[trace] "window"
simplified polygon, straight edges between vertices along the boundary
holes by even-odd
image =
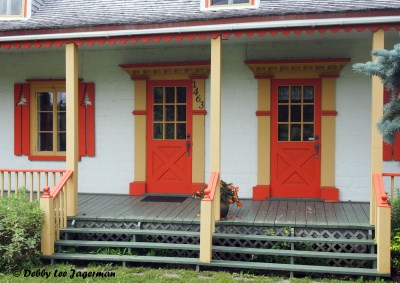
[[[25,4],[26,0],[0,0],[0,16],[24,16]]]
[[[204,10],[228,9],[233,9],[252,8],[258,8],[261,1],[257,0],[202,0],[201,3],[201,9]]]
[[[14,115],[14,141],[15,155],[28,155],[30,160],[65,160],[66,144],[66,101],[65,80],[59,80],[45,81],[39,80],[23,84],[16,84],[14,88],[15,106]],[[80,81],[78,98],[79,104],[78,112],[79,152],[79,156],[94,156],[94,83],[81,83]]]

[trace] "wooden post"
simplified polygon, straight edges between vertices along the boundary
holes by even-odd
[[[221,35],[211,39],[211,79],[210,86],[211,90],[210,105],[210,171],[220,173],[221,153],[221,61],[222,39]],[[213,203],[215,221],[220,219],[220,188],[219,184],[220,180],[218,181]]]
[[[68,189],[67,194],[67,216],[73,216],[77,215],[78,193],[78,102],[78,55],[77,46],[73,43],[68,43],[66,46],[66,130],[67,128],[66,137],[66,169],[74,171],[67,184]]]
[[[42,227],[41,245],[41,249],[42,255],[48,256],[54,254],[55,230],[54,208],[53,199],[50,195],[50,188],[45,186],[43,194],[40,199],[40,206],[44,214],[44,221]]]
[[[383,103],[384,88],[378,76],[372,76],[372,84],[371,107],[371,175],[371,183],[370,185],[371,191],[370,195],[371,205],[374,200],[372,200],[373,196],[373,183],[372,174],[382,172],[383,164],[383,159],[382,155],[383,151],[383,141],[382,137],[378,131],[376,125],[379,119],[382,115]],[[384,29],[379,29],[373,33],[372,40],[372,50],[380,49],[384,48]],[[375,209],[370,209],[370,223],[374,225],[373,221],[375,218]],[[371,59],[374,61],[377,59],[373,58]]]
[[[199,261],[205,263],[210,263],[212,256],[212,248],[213,218],[213,214],[212,201],[208,201],[202,200],[201,203],[200,226],[200,256]]]
[[[385,207],[378,207],[377,212],[377,225],[376,227],[378,236],[376,240],[377,242],[377,270],[379,274],[391,274],[391,254],[390,250],[391,234],[391,208],[388,206]]]

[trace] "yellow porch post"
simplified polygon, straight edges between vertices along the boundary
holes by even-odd
[[[382,115],[384,86],[382,84],[380,80],[377,76],[372,76],[372,83],[371,106],[371,171],[370,178],[371,176],[370,185],[371,191],[370,195],[371,207],[376,208],[376,201],[373,194],[372,190],[374,189],[372,175],[374,173],[378,173],[382,172],[383,168],[383,159],[382,155],[383,151],[383,140],[376,127],[377,122]],[[380,49],[384,48],[384,32],[383,28],[373,32],[372,39],[372,50]],[[375,209],[370,209],[370,221],[371,225],[375,225]],[[372,58],[373,62],[376,58]]]
[[[66,170],[73,170],[73,174],[67,183],[67,216],[73,216],[77,215],[78,173],[78,55],[77,46],[73,43],[68,43],[66,46],[66,117]]]
[[[49,187],[45,187],[44,192],[40,199],[40,207],[44,213],[44,217],[42,227],[41,245],[41,249],[42,255],[46,256],[54,254],[55,230],[54,211],[54,206],[53,199],[50,195],[49,191],[50,191]]]
[[[210,171],[220,173],[221,161],[221,67],[221,62],[222,40],[221,36],[219,36],[214,39],[211,39],[211,79],[210,86],[211,90],[210,105]],[[215,195],[215,201],[213,202],[214,217],[215,221],[220,219],[220,192],[219,179]]]
[[[222,41],[221,36],[211,39],[211,87],[210,108],[210,172],[220,172],[221,154],[221,53]],[[220,177],[218,177],[214,199],[213,201],[206,200],[201,200],[200,231],[200,262],[208,263],[211,262],[212,256],[212,235],[215,230],[215,220],[220,220]]]

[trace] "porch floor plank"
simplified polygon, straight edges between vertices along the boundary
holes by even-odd
[[[288,202],[288,208],[286,216],[286,221],[285,219],[286,225],[290,226],[294,226],[296,223],[296,202]]]
[[[364,202],[346,202],[330,203],[295,200],[275,200],[255,201],[248,199],[242,199],[243,206],[230,205],[227,219],[217,221],[217,225],[246,225],[265,226],[312,227],[345,228],[362,227],[367,229],[374,229],[369,223],[369,204]],[[110,221],[115,220],[120,221],[125,220],[143,222],[177,223],[184,224],[199,224],[200,201],[189,197],[181,202],[143,202],[144,196],[115,195],[99,194],[79,194],[78,201],[78,215],[73,219]]]
[[[369,222],[369,218],[364,211],[361,205],[361,204],[356,203],[352,203],[352,207],[354,211],[359,222],[360,223],[362,223]]]
[[[288,208],[288,204],[287,201],[279,201],[277,212],[275,220],[275,225],[279,225],[278,226],[282,225],[286,225],[286,217]]]
[[[341,227],[350,227],[350,225],[343,207],[342,204],[343,203],[333,203],[333,205],[336,215],[338,222],[338,226]]]
[[[253,201],[251,206],[244,220],[246,223],[250,223],[253,224],[256,217],[261,204],[261,201]]]
[[[264,201],[262,201],[259,209],[255,218],[254,223],[256,225],[265,223],[264,222],[264,221],[266,214],[267,214],[270,202]],[[228,212],[228,216],[230,215]]]
[[[337,227],[338,227],[338,220],[336,216],[335,210],[332,203],[324,203],[325,210],[327,223],[328,226]]]
[[[319,226],[321,225],[326,226],[327,224],[327,220],[326,215],[325,208],[323,203],[318,202],[316,203],[315,204],[315,209],[317,225]]]
[[[348,220],[350,225],[353,226],[359,226],[359,221],[353,208],[352,203],[342,203],[342,205],[346,214]]]
[[[299,227],[305,227],[307,223],[306,220],[306,206],[305,202],[301,201],[299,201],[298,203],[297,201],[296,212],[296,226]]]
[[[279,202],[277,201],[274,201],[270,202],[270,205],[264,221],[265,224],[269,225],[274,226],[277,213]]]
[[[316,211],[315,207],[315,203],[311,202],[307,202],[305,203],[306,211],[306,218],[307,226],[316,226],[317,224]]]

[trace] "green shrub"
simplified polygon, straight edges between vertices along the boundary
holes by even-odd
[[[392,210],[392,220],[391,222],[392,232],[400,228],[400,197],[399,199],[400,190],[398,189],[397,188],[395,196],[391,196],[392,198],[391,202]]]
[[[24,189],[20,190],[18,193],[14,194],[9,197],[0,198],[0,270],[9,272],[18,269],[20,270],[32,267],[38,264],[40,259],[40,250],[41,230],[43,218],[43,214],[40,208],[39,201],[30,202]]]

